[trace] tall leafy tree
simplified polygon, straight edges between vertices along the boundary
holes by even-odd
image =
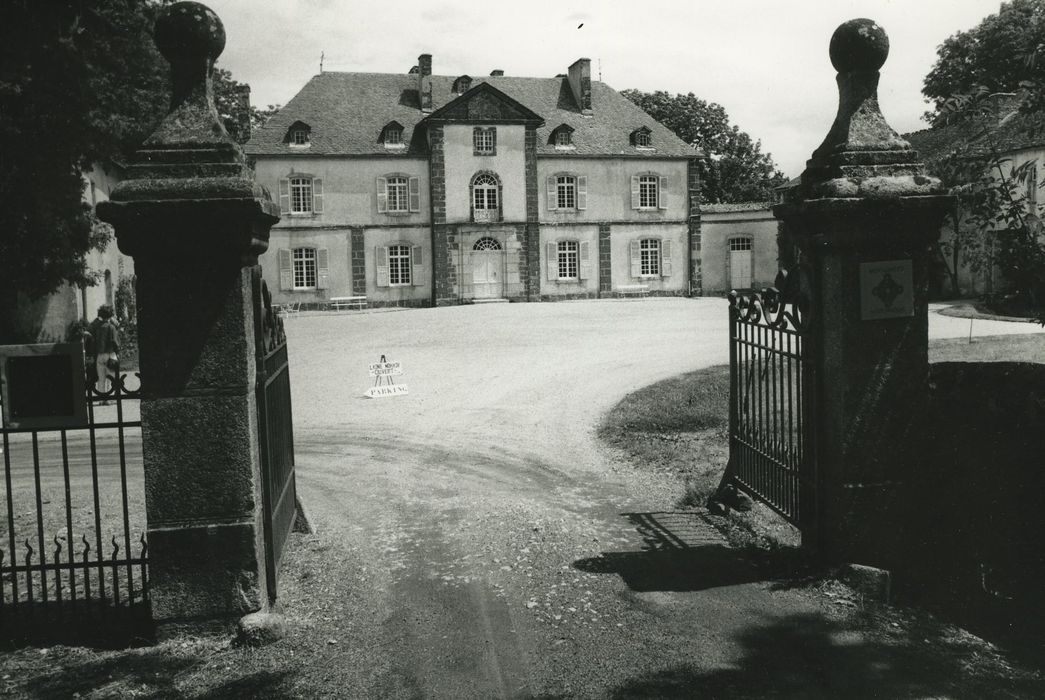
[[[995,92],[1013,92],[1022,115],[1019,125],[1028,132],[1041,132],[1045,105],[1045,0],[1010,0],[972,29],[955,33],[938,48],[938,59],[923,83],[923,94],[933,102],[933,110],[925,116],[937,128],[960,121],[962,129],[955,134],[978,135],[987,152],[966,153],[960,136],[952,150],[928,165],[951,189],[958,203],[949,217],[954,236],[940,246],[955,288],[959,263],[965,263],[974,273],[997,267],[1002,273],[1001,288],[987,301],[1002,311],[1032,312],[1045,324],[1045,247],[1040,206],[1032,206],[1024,193],[1033,161],[1015,167],[995,141],[993,129],[997,121],[996,102],[988,97]]]
[[[976,96],[998,92],[1020,92],[1025,111],[1040,109],[1045,103],[1041,96],[1045,89],[1045,50],[1045,0],[1012,0],[1002,4],[998,13],[988,16],[977,26],[967,31],[959,31],[947,39],[937,50],[937,61],[924,80],[922,93],[933,103],[933,110],[925,115],[931,121],[954,116],[954,107],[960,107]]]
[[[83,259],[90,249],[104,247],[111,238],[108,227],[97,221],[82,200],[84,182],[81,173],[93,163],[125,160],[151,131],[165,112],[169,99],[169,68],[154,46],[151,34],[157,12],[164,3],[156,0],[8,0],[0,30],[0,204],[0,343],[31,339],[32,329],[25,324],[20,301],[46,296],[67,282],[86,286],[95,282]],[[218,76],[218,90],[235,92],[236,84],[225,71]],[[224,105],[222,115],[235,123],[237,105]]]
[[[695,144],[704,150],[710,158],[703,164],[702,200],[709,203],[729,202],[766,201],[773,199],[773,188],[786,182],[786,178],[777,168],[770,154],[761,152],[761,142],[753,140],[749,135],[730,123],[728,115],[721,105],[704,101],[692,93],[671,95],[663,90],[650,93],[630,89],[622,91],[623,95],[671,130],[686,143]]]

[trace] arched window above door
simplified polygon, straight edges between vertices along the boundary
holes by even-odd
[[[484,237],[477,240],[473,246],[472,251],[498,251],[502,250],[502,246],[496,239],[489,237]]]

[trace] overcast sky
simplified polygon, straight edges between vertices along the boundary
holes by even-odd
[[[228,44],[218,64],[251,86],[255,105],[284,104],[318,71],[322,51],[325,71],[407,72],[420,53],[432,53],[434,74],[480,76],[501,68],[507,75],[549,77],[563,72],[577,57],[591,58],[593,75],[617,90],[631,88],[686,93],[723,105],[733,122],[761,142],[787,176],[796,176],[828,131],[837,107],[836,85],[827,52],[830,35],[841,22],[861,16],[876,20],[890,36],[890,56],[882,71],[879,99],[888,122],[901,133],[924,128],[921,116],[927,108],[920,89],[940,43],[954,32],[972,27],[999,8],[999,0],[638,0],[569,0],[521,2],[442,0],[204,0],[224,21]]]

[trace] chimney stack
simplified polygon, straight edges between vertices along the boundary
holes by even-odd
[[[581,57],[568,68],[568,80],[575,99],[583,114],[592,115],[590,59]]]
[[[241,145],[245,143],[251,138],[250,97],[251,90],[249,85],[239,85],[237,92],[237,100],[239,109],[238,120],[238,141]]]
[[[418,58],[418,71],[419,81],[418,88],[421,112],[432,112],[432,55],[427,54],[421,54]]]
[[[500,69],[494,69],[490,74],[491,77],[500,77],[504,75],[504,71]]]

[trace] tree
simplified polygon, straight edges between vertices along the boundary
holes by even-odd
[[[773,189],[787,181],[776,167],[770,154],[762,154],[760,141],[753,141],[749,135],[730,123],[728,115],[721,105],[704,101],[692,93],[671,95],[663,91],[648,93],[631,89],[622,91],[623,95],[671,130],[686,143],[695,144],[704,150],[709,158],[703,165],[702,200],[709,203],[728,202],[767,201],[773,200]]]
[[[969,266],[974,273],[997,266],[1004,277],[1004,288],[987,301],[1003,311],[1033,312],[1045,325],[1045,246],[1039,209],[1028,205],[1025,190],[1034,161],[1015,166],[1002,154],[991,127],[998,119],[996,102],[989,97],[995,92],[1014,92],[1021,116],[1019,124],[1026,132],[1040,132],[1043,122],[1040,113],[1045,103],[1045,0],[1014,0],[1003,4],[997,14],[988,16],[976,28],[950,36],[938,49],[938,60],[924,81],[923,94],[934,102],[934,111],[926,115],[936,128],[960,124],[966,134],[976,133],[981,147],[973,154],[958,148],[929,166],[949,186],[958,203],[950,217],[955,237],[941,248],[948,257],[949,273],[955,283],[959,261]]]
[[[1007,92],[1020,93],[1024,111],[1039,109],[1045,104],[1041,98],[1045,85],[1045,60],[1037,60],[1045,50],[1045,0],[1012,0],[1002,4],[998,13],[989,16],[971,30],[956,32],[937,49],[937,61],[924,80],[923,94],[933,102],[933,111],[926,114],[929,121],[952,117],[955,111],[944,107],[960,105],[974,95]]]
[[[152,42],[152,27],[162,3],[158,0],[107,0],[101,3],[78,0],[13,0],[5,5],[5,20],[0,31],[0,202],[0,343],[32,340],[30,329],[21,321],[20,300],[44,297],[65,283],[88,286],[95,282],[83,259],[88,250],[104,248],[111,238],[109,226],[99,223],[82,200],[84,182],[81,173],[93,163],[125,161],[162,118],[169,103],[169,67]],[[219,91],[238,86],[224,70],[218,78]],[[233,119],[236,107],[232,105],[222,115]]]

